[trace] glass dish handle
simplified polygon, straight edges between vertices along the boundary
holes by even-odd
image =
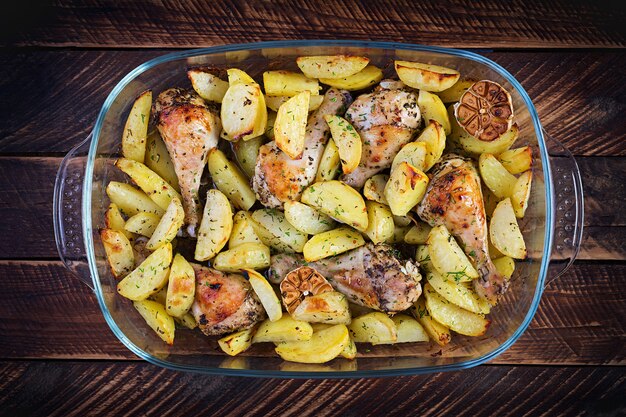
[[[83,236],[82,223],[82,197],[88,149],[91,142],[91,134],[74,148],[63,158],[56,177],[54,191],[53,212],[55,238],[59,256],[69,270],[84,283],[93,290],[93,285],[89,269]]]
[[[544,130],[543,132],[547,144],[553,180],[553,207],[555,230],[549,272],[546,282],[546,286],[554,280],[562,275],[571,267],[579,252],[582,240],[584,219],[584,208],[583,187],[580,170],[575,159],[569,150],[561,143],[550,135]]]

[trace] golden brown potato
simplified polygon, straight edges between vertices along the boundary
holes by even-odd
[[[391,318],[386,314],[381,312],[371,312],[358,317],[354,318],[349,326],[350,334],[355,342],[378,344],[389,343],[394,343],[397,339],[397,330],[395,325]]]
[[[364,69],[369,64],[369,58],[359,56],[341,55],[333,55],[329,56],[304,56],[296,58],[296,62],[301,71],[309,78],[343,78],[348,77],[357,73]]]
[[[288,222],[301,232],[306,234],[313,235],[331,230],[336,226],[336,222],[326,215],[305,204],[294,201],[289,201],[284,203],[284,210],[285,216]]]
[[[466,282],[479,277],[478,273],[459,245],[443,225],[433,227],[427,240],[430,259],[435,269],[447,279],[452,279],[457,282]]]
[[[340,254],[364,245],[365,242],[361,234],[353,229],[344,226],[339,228],[318,234],[307,241],[303,248],[303,252],[306,262],[312,262],[321,259]]]
[[[309,91],[311,95],[319,95],[319,91],[320,89],[318,81],[315,79],[309,78],[302,74],[281,70],[279,71],[267,71],[263,73],[263,80],[265,91],[268,96],[287,96],[291,97],[296,95],[305,91]]]
[[[384,191],[386,185],[389,179],[389,175],[383,174],[376,174],[368,179],[365,183],[363,189],[363,194],[365,198],[371,201],[375,201],[385,205],[389,205],[387,199],[385,198]]]
[[[431,226],[419,220],[406,234],[404,237],[404,242],[410,244],[426,244],[429,234],[432,229]]]
[[[119,231],[123,233],[130,240],[134,239],[135,236],[134,233],[130,232],[125,229],[125,225],[126,221],[123,217],[118,207],[115,203],[110,203],[108,208],[105,213],[105,227],[109,229]]]
[[[248,274],[249,282],[261,302],[268,316],[269,322],[277,322],[282,316],[282,307],[281,302],[270,283],[259,273],[251,269],[245,269],[245,272]],[[268,256],[269,254],[269,247],[268,249]]]
[[[506,256],[501,256],[501,257],[493,259],[493,262],[496,267],[497,271],[501,274],[507,279],[511,278],[515,270],[515,264],[514,260],[510,257]]]
[[[419,322],[410,316],[403,314],[396,314],[391,318],[396,328],[397,338],[394,342],[389,341],[378,343],[372,343],[375,344],[393,344],[400,343],[423,342],[429,341],[429,336]]]
[[[349,225],[362,232],[366,230],[368,225],[368,218],[365,203],[361,195],[351,187],[339,181],[334,180],[316,183],[308,187],[302,194],[301,201],[338,221]]]
[[[402,162],[392,171],[384,190],[385,197],[393,214],[399,216],[404,216],[421,201],[424,196],[429,180],[427,176],[423,172],[406,162]]]
[[[425,164],[427,152],[427,144],[423,141],[416,141],[405,144],[393,159],[392,165],[390,170],[392,171],[402,162],[407,162],[421,171],[425,171]]]
[[[443,128],[447,136],[451,133],[451,126],[449,117],[446,109],[440,98],[436,95],[425,90],[420,90],[418,97],[418,105],[425,123],[429,123],[431,119],[437,121]]]
[[[220,116],[223,129],[228,140],[248,140],[261,135],[265,132],[267,121],[267,109],[264,98],[259,85],[255,83],[236,82],[234,83],[229,82],[229,87],[223,98]],[[229,81],[231,79],[229,69]]]
[[[438,345],[443,346],[447,345],[451,340],[451,336],[449,328],[432,318],[426,307],[425,299],[421,296],[411,309],[411,311],[414,316],[423,327],[429,335]]]
[[[426,147],[426,151],[423,162],[423,171],[427,171],[439,161],[444,151],[446,144],[446,135],[442,126],[436,120],[430,120],[425,128],[416,140],[416,142],[423,142]]]
[[[315,182],[329,181],[335,179],[340,169],[340,158],[337,146],[336,145],[332,138],[330,138],[327,143],[324,149],[316,177]]]
[[[145,158],[146,142],[150,112],[152,104],[152,92],[149,89],[140,95],[135,101],[131,109],[124,128],[122,136],[122,153],[124,157],[135,161],[143,163]]]
[[[259,326],[253,338],[253,343],[260,343],[267,342],[280,343],[302,341],[310,340],[313,334],[313,330],[310,324],[306,322],[296,320],[286,313],[281,318],[273,322],[269,320],[263,321]]]
[[[400,80],[410,87],[422,90],[437,92],[443,91],[451,87],[459,80],[460,74],[458,71],[448,68],[440,66],[406,61],[394,61],[396,71]]]
[[[298,230],[287,221],[283,212],[275,209],[259,209],[252,213],[251,217],[254,231],[264,244],[273,248],[281,252],[295,253],[302,253],[305,244],[307,240],[308,236]]]
[[[482,179],[486,186],[500,199],[506,198],[511,196],[514,190],[517,179],[505,169],[503,165],[499,162],[495,156],[491,154],[481,154],[479,160],[479,168]]]
[[[532,171],[526,171],[518,177],[512,192],[511,195],[511,201],[515,214],[517,218],[523,218],[527,207],[530,196],[532,181]]]
[[[274,126],[274,138],[276,145],[292,159],[299,159],[303,153],[307,123],[310,91],[304,91],[292,97],[279,108]]]
[[[230,161],[222,151],[216,148],[209,150],[208,161],[208,168],[213,181],[218,189],[227,196],[230,201],[238,208],[242,210],[248,210],[253,206],[256,201],[256,196],[249,184],[247,179],[234,163]]]
[[[294,319],[314,323],[343,324],[349,324],[351,320],[350,312],[346,296],[339,292],[335,291],[331,291],[305,297],[297,308],[291,314]]]
[[[261,243],[261,241],[254,231],[250,212],[246,211],[238,211],[233,218],[233,226],[228,245],[229,249],[233,249],[238,246],[245,243]]]
[[[172,198],[176,197],[180,200],[182,199],[181,195],[167,182],[157,174],[142,163],[132,160],[124,158],[120,158],[114,163],[118,168],[129,176],[162,210],[166,210],[170,203]]]
[[[276,348],[276,353],[283,359],[288,361],[304,363],[322,363],[327,362],[339,356],[350,342],[350,336],[347,328],[344,324],[339,324],[326,329],[322,330],[312,335],[311,339],[307,341],[289,342],[279,344]]]
[[[250,139],[246,141],[233,142],[233,149],[239,165],[245,174],[251,179],[254,175],[255,167],[260,147],[265,143],[266,139],[263,135]]]
[[[169,243],[162,246],[151,254],[134,270],[118,283],[117,288],[118,293],[123,296],[134,301],[145,300],[151,295],[157,292],[167,284],[172,258],[172,247]]]
[[[130,217],[129,217],[124,226],[126,232],[133,234],[138,234],[150,238],[160,221],[162,216],[159,216],[153,213],[140,212]]]
[[[347,120],[340,116],[334,115],[326,115],[324,118],[330,129],[331,135],[334,142],[337,147],[342,167],[343,173],[348,174],[357,168],[361,159],[362,149],[362,141],[359,135],[352,125]]]
[[[228,241],[233,227],[233,217],[230,204],[226,196],[218,190],[210,189],[207,194],[203,215],[198,232],[194,258],[199,261],[204,261],[213,258],[225,245]]]
[[[469,336],[480,336],[485,334],[490,324],[490,320],[486,319],[481,315],[470,312],[459,307],[447,301],[436,292],[429,283],[424,286],[424,293],[426,300],[426,307],[433,318],[458,333]]]
[[[525,146],[520,148],[506,150],[497,156],[498,159],[507,170],[512,174],[519,174],[529,170],[532,166],[532,148],[529,146]]]
[[[517,259],[524,259],[526,256],[526,246],[517,221],[510,199],[507,198],[499,202],[493,213],[490,223],[489,231],[491,242],[495,248],[504,255]]]
[[[237,272],[244,269],[262,269],[270,266],[270,248],[262,243],[242,243],[231,249],[218,253],[212,263],[214,268],[221,271],[230,272]]]
[[[222,338],[218,340],[218,344],[223,351],[230,356],[234,356],[248,349],[252,345],[252,341],[254,333],[255,328],[250,328],[233,333]]]
[[[434,270],[426,273],[426,280],[440,296],[451,303],[469,311],[480,314],[489,314],[491,306],[486,300],[478,296],[472,288],[470,283],[461,282],[457,282],[452,278],[446,278],[438,272]]]
[[[393,216],[389,208],[389,207],[374,201],[367,201],[366,205],[368,213],[368,227],[364,233],[374,244],[385,242],[393,237],[394,231],[394,223]]]
[[[167,243],[171,242],[176,236],[179,230],[182,226],[184,222],[184,210],[181,202],[178,198],[174,197],[171,202],[162,218],[160,220],[145,247],[150,250],[154,250]]]
[[[138,300],[133,302],[133,305],[138,312],[144,319],[149,326],[156,332],[159,337],[169,345],[173,345],[175,334],[175,326],[174,319],[168,315],[163,305],[157,302],[149,300]]]
[[[211,73],[207,69],[199,68],[188,70],[187,74],[193,88],[199,96],[205,100],[214,102],[221,103],[225,94],[229,87],[229,83],[221,79],[217,76]]]
[[[273,111],[277,112],[282,104],[283,104],[291,98],[288,96],[266,96],[265,100],[267,107]],[[323,101],[324,95],[311,95],[309,99],[308,108],[308,112],[313,111],[320,107]]]
[[[148,134],[146,147],[145,164],[148,168],[155,172],[172,186],[176,191],[180,192],[180,189],[177,176],[167,148],[158,131],[156,129]]]
[[[195,290],[195,273],[192,267],[182,255],[176,254],[171,265],[165,303],[167,311],[171,316],[181,318],[188,312],[194,300]]]
[[[100,232],[100,236],[104,247],[107,259],[113,275],[117,278],[122,278],[132,271],[134,264],[134,255],[132,247],[128,239],[123,232],[110,229],[102,229]]]
[[[357,73],[347,77],[341,78],[320,78],[319,81],[332,87],[343,89],[350,91],[358,91],[374,85],[380,81],[383,77],[382,71],[374,65],[369,65]]]

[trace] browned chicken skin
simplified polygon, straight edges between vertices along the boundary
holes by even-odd
[[[417,211],[420,218],[432,226],[444,225],[452,235],[460,239],[463,249],[473,262],[479,274],[479,278],[474,281],[474,286],[478,294],[495,305],[502,294],[506,291],[508,283],[497,271],[490,257],[488,249],[488,231],[479,175],[470,161],[456,155],[450,154],[442,159],[433,169],[433,175],[422,202],[418,206]]]
[[[390,245],[369,243],[364,246],[335,257],[313,262],[307,264],[325,277],[336,290],[346,295],[351,302],[376,310],[394,313],[408,309],[417,299],[421,293],[421,287],[419,282],[421,278],[417,267],[412,261],[400,262]],[[271,257],[271,263],[269,277],[272,282],[278,283],[291,271],[305,264],[302,255],[279,254]]]
[[[196,278],[196,286],[195,299],[191,309],[201,331],[207,335],[219,335],[249,328],[265,318],[265,311],[256,295],[247,280],[241,275],[222,272],[196,264],[192,264]]]
[[[185,222],[189,236],[195,236],[195,229],[200,220],[202,208],[200,203],[198,190],[202,174],[207,161],[208,151],[217,146],[221,125],[217,112],[209,108],[202,98],[192,91],[179,88],[171,88],[160,93],[154,105],[154,111],[157,128],[166,145],[179,181],[185,213]]]

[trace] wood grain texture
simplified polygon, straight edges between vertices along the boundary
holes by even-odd
[[[52,206],[54,179],[62,158],[54,157],[0,157],[0,177],[5,179],[0,184],[0,218],[5,219],[3,226],[4,233],[0,234],[0,259],[30,259],[53,258],[58,257],[54,239],[52,216]],[[626,157],[613,158],[597,157],[579,157],[578,161],[584,180],[585,204],[585,226],[582,249],[578,259],[626,260],[626,248],[623,243],[626,239],[626,212],[623,208],[623,197],[626,193],[626,185],[623,180],[626,175]]]
[[[0,416],[96,416],[157,415],[162,417],[188,415],[251,416],[358,416],[371,415],[404,416],[410,415],[429,416],[452,415],[456,416],[585,415],[622,415],[626,410],[626,402],[623,392],[626,387],[626,375],[623,368],[482,366],[459,372],[443,373],[421,376],[369,379],[329,380],[288,380],[221,377],[173,372],[145,363],[25,362],[0,362],[1,383]]]
[[[150,2],[146,1],[118,2],[92,0],[80,2],[61,1],[43,9],[32,8],[25,25],[17,26],[1,44],[23,46],[120,47],[198,47],[229,43],[282,39],[339,39],[380,40],[441,45],[456,47],[520,47],[524,48],[595,47],[623,47],[626,43],[623,28],[626,16],[622,3],[582,1],[573,3],[562,0],[546,3],[538,1],[523,1],[499,2],[491,0],[467,1],[409,2],[273,1],[251,2],[241,0],[233,1]]]
[[[67,152],[88,135],[108,94],[123,76],[141,63],[167,52],[162,50],[132,51],[47,51],[16,49],[5,49],[0,52],[0,111],[11,116],[0,119],[0,153],[30,154],[35,153]],[[482,52],[512,73],[527,90],[536,107],[545,129],[568,147],[575,155],[626,156],[626,125],[623,121],[623,115],[626,111],[626,85],[623,81],[626,67],[626,54],[619,52],[552,52]]]
[[[69,273],[59,261],[0,261],[0,359],[34,358],[43,359],[137,359],[115,337],[105,322],[95,297],[88,288]],[[626,314],[623,307],[626,300],[626,264],[609,265],[593,263],[577,263],[567,274],[549,285],[545,291],[538,311],[529,328],[515,344],[492,362],[496,364],[565,364],[626,365]]]

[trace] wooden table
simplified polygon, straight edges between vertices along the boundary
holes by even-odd
[[[522,415],[623,414],[626,410],[626,261],[626,100],[625,7],[584,1],[571,8],[565,0],[544,7],[534,2],[410,2],[392,5],[338,4],[332,7],[310,2],[181,2],[176,4],[137,2],[112,3],[90,0],[75,4],[64,2],[39,8],[25,4],[14,15],[5,15],[0,62],[0,209],[2,224],[0,242],[0,415],[215,415],[353,415],[376,414],[419,415]],[[61,157],[89,133],[105,97],[122,76],[139,64],[173,49],[265,40],[310,38],[369,39],[475,49],[509,70],[528,91],[548,132],[564,142],[576,156],[583,174],[586,217],[583,247],[574,268],[547,287],[530,329],[506,352],[489,363],[466,371],[410,377],[346,380],[280,380],[205,376],[168,371],[142,361],[129,352],[111,333],[90,290],[67,272],[57,257],[52,230],[52,187]]]

